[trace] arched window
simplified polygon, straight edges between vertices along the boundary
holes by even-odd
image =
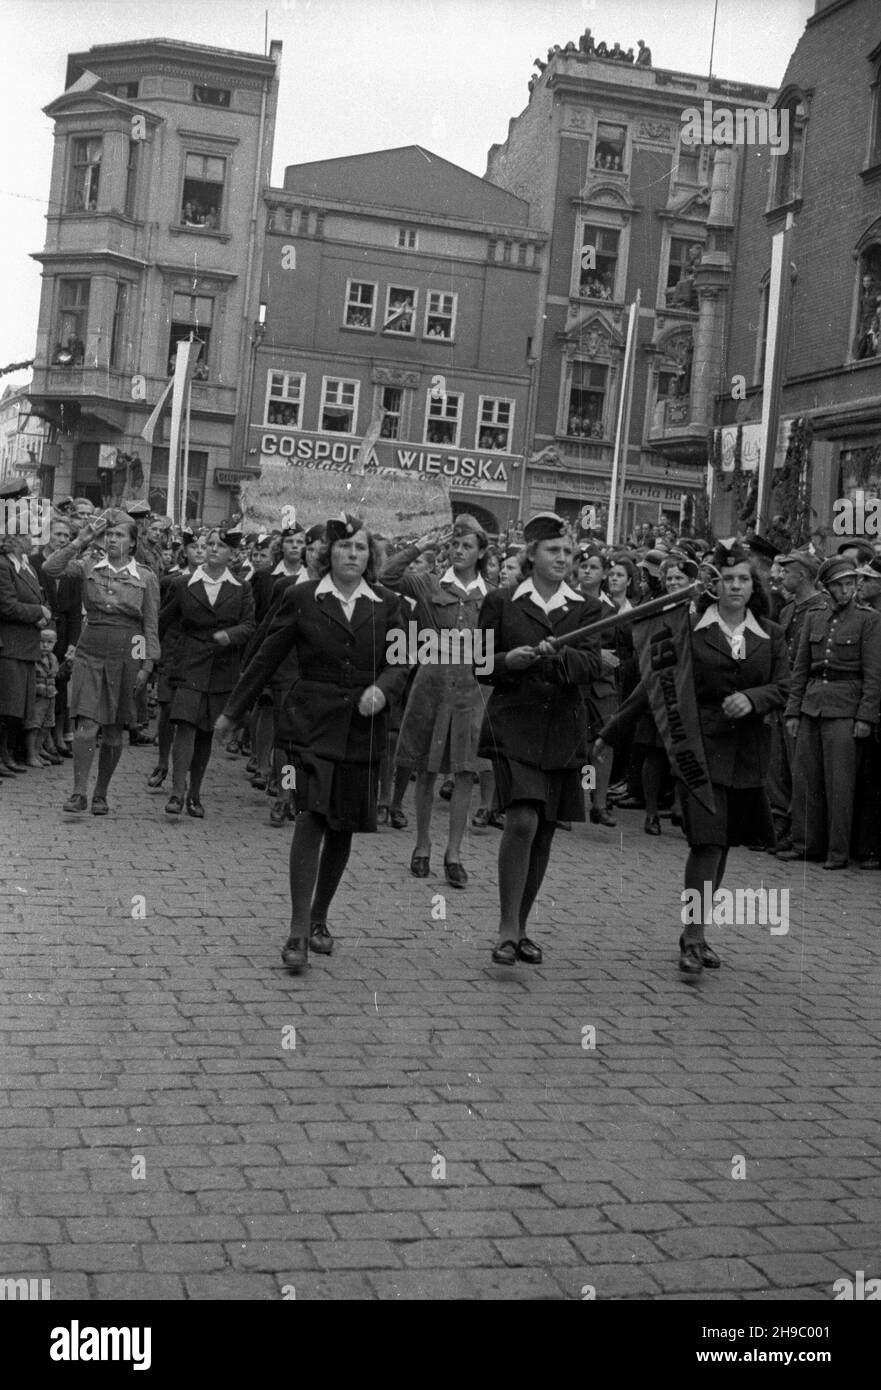
[[[772,191],[770,207],[786,206],[801,198],[805,137],[808,114],[806,102],[800,94],[794,93],[783,99],[771,113],[771,119],[777,121],[777,133],[779,141],[779,153],[774,151],[772,162]]]
[[[876,238],[864,246],[858,257],[858,281],[856,303],[856,321],[852,349],[854,361],[881,357],[881,233]]]

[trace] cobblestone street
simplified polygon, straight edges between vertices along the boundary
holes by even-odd
[[[412,830],[358,837],[332,922],[336,951],[291,978],[278,957],[286,933],[288,829],[269,827],[269,800],[244,782],[244,761],[216,753],[205,784],[206,820],[166,821],[163,794],[144,790],[155,750],[126,748],[105,819],[63,817],[70,765],[2,782],[3,915],[1,1275],[50,1278],[52,1299],[500,1298],[596,1299],[831,1299],[836,1278],[880,1275],[881,1191],[878,875],[780,863],[766,855],[731,851],[727,886],[791,888],[789,934],[751,925],[711,931],[724,968],[689,987],[675,969],[684,842],[667,820],[658,840],[643,835],[641,812],[618,812],[618,830],[584,825],[557,836],[531,933],[546,949],[541,968],[493,966],[498,832],[471,832],[462,857],[472,881],[462,893],[446,887],[441,870],[443,806],[437,805],[431,878],[420,883],[408,873]]]

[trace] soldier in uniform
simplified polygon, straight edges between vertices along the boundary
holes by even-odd
[[[821,565],[817,582],[829,593],[829,607],[808,614],[800,640],[786,712],[786,729],[796,741],[793,764],[792,849],[780,852],[780,859],[824,859],[823,867],[831,870],[848,867],[859,747],[878,724],[881,701],[881,615],[855,605],[856,570],[850,561],[836,556]]]
[[[775,558],[782,572],[781,587],[787,600],[780,614],[779,622],[784,634],[790,667],[794,666],[803,627],[809,613],[826,608],[828,596],[816,589],[816,580],[821,561],[810,550],[798,550]],[[772,734],[770,767],[767,786],[777,837],[775,851],[791,850],[792,786],[792,764],[795,742],[787,732],[783,712],[775,709],[768,718]]]

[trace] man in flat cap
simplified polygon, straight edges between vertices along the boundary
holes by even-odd
[[[827,608],[828,596],[815,587],[821,561],[811,550],[803,549],[775,556],[775,563],[781,571],[781,588],[785,601],[778,620],[784,634],[790,668],[794,666],[802,632],[808,613]],[[796,742],[787,731],[785,717],[781,711],[773,711],[768,720],[771,730],[770,766],[767,786],[777,838],[776,851],[791,850],[792,790],[792,764]]]
[[[829,605],[808,614],[801,634],[785,716],[788,733],[796,740],[793,764],[792,849],[779,852],[782,859],[824,859],[824,869],[848,867],[858,762],[862,744],[878,726],[881,708],[881,615],[855,605],[856,571],[850,561],[838,556],[824,561],[817,574],[818,585],[828,593]]]

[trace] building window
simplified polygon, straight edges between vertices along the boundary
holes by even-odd
[[[412,335],[415,331],[415,314],[417,299],[417,291],[413,289],[389,286],[387,293],[387,302],[383,332]]]
[[[417,230],[409,228],[399,228],[397,231],[397,247],[401,249],[417,249]]]
[[[351,434],[355,433],[360,382],[353,380],[348,380],[323,377],[321,408],[321,429],[328,432]]]
[[[111,337],[110,360],[111,367],[118,368],[122,365],[123,340],[128,293],[128,284],[121,280],[117,285]]]
[[[862,253],[859,262],[859,273],[860,277],[857,324],[853,355],[856,360],[881,357],[881,243],[870,244]]]
[[[425,424],[424,442],[457,447],[460,433],[462,396],[457,393],[447,393],[439,397],[428,396]]]
[[[580,257],[579,293],[583,297],[610,301],[614,296],[620,234],[619,230],[601,226],[584,224]]]
[[[134,218],[135,214],[135,203],[140,141],[129,140],[128,145],[125,194],[124,199],[124,212],[127,217]]]
[[[209,372],[209,353],[213,312],[213,301],[210,297],[192,296],[175,292],[172,296],[172,322],[169,342],[168,373],[173,373],[175,367],[176,349],[178,343],[192,336],[203,344],[193,372],[193,379],[199,381],[207,379]]]
[[[381,429],[381,438],[399,440],[402,436],[403,389],[394,387],[382,387],[379,404],[383,414]]]
[[[52,357],[52,365],[69,366],[83,366],[85,350],[84,340],[86,335],[89,303],[90,283],[89,279],[62,279],[59,283],[59,309],[57,342]]]
[[[208,452],[191,449],[188,454],[186,517],[193,520],[203,514],[203,503],[207,473]],[[167,448],[153,447],[148,500],[153,511],[161,515],[169,515],[168,494],[168,470],[169,452]],[[178,474],[178,487],[181,480],[180,464]]]
[[[626,126],[599,121],[597,127],[594,168],[599,169],[622,171],[624,166],[627,130]]]
[[[701,263],[703,252],[703,244],[690,238],[672,237],[670,241],[665,293],[666,304],[671,307],[696,310],[698,303],[694,272]]]
[[[193,101],[200,104],[206,104],[218,107],[229,107],[231,94],[230,89],[224,89],[201,85],[194,85],[193,90]]]
[[[807,111],[804,101],[795,95],[777,109],[784,152],[776,156],[772,162],[774,167],[773,206],[785,205],[801,197],[803,158]],[[775,119],[775,112],[771,111],[771,119]]]
[[[454,334],[457,294],[451,293],[429,291],[426,311],[425,332],[426,337],[439,338],[452,341]]]
[[[377,285],[373,283],[350,280],[347,285],[345,319],[345,326],[352,328],[370,329],[374,328],[374,321]]]
[[[139,92],[139,83],[136,81],[127,81],[108,85],[105,90],[117,97],[128,100],[133,100],[137,99]]]
[[[514,402],[508,399],[479,397],[478,424],[476,447],[482,450],[494,450],[510,452],[514,406]]]
[[[185,173],[181,209],[181,224],[216,230],[220,225],[223,200],[226,162],[223,158],[192,153],[188,153],[185,158]]]
[[[102,139],[99,137],[75,138],[72,143],[72,159],[70,193],[68,201],[68,210],[75,212],[92,212],[97,210],[102,152]]]
[[[299,373],[275,372],[269,371],[268,376],[265,423],[286,428],[300,428],[302,403],[305,387],[305,375]]]
[[[606,395],[608,370],[606,366],[583,362],[573,362],[565,434],[575,437],[603,438],[605,434],[603,420]]]

